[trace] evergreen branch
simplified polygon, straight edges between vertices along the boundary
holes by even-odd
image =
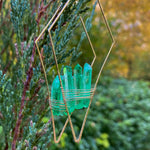
[[[5,137],[5,146],[4,150],[8,150],[8,140],[6,135]]]
[[[3,74],[6,74],[7,71],[10,67],[12,63],[12,61],[9,61],[6,66],[3,70]]]
[[[9,45],[10,41],[8,41],[5,46],[0,53],[0,55],[3,55],[7,49]],[[14,34],[13,30],[12,33],[10,37],[10,39],[12,39],[14,35]],[[7,24],[7,23],[6,22],[6,24]],[[1,27],[0,26],[0,28],[1,28]]]
[[[49,131],[42,130],[40,133],[43,122],[43,118],[46,116],[50,118],[48,100],[45,93],[46,91],[45,87],[39,80],[43,80],[42,75],[42,70],[40,67],[40,62],[38,61],[37,54],[35,54],[35,50],[33,37],[37,36],[39,28],[45,25],[46,21],[50,19],[56,10],[60,3],[65,4],[66,0],[59,0],[61,1],[53,0],[41,0],[43,1],[35,0],[30,1],[28,0],[11,0],[11,11],[10,8],[5,8],[6,1],[3,0],[3,9],[0,11],[4,11],[0,25],[0,29],[2,26],[2,31],[0,31],[2,41],[1,52],[4,55],[0,55],[0,68],[4,69],[0,73],[0,78],[2,78],[0,81],[0,102],[2,102],[0,106],[0,123],[3,128],[4,132],[4,137],[2,141],[0,139],[0,146],[3,149],[11,149],[10,146],[12,147],[12,150],[18,149],[22,149],[22,145],[25,146],[25,138],[29,143],[29,149],[35,148],[42,149],[46,149],[47,146],[49,146],[52,132],[50,128],[45,129]],[[58,60],[59,64],[63,63],[69,57],[75,57],[71,54],[77,49],[75,47],[69,50],[67,46],[78,24],[78,16],[85,13],[87,9],[86,5],[89,0],[71,0],[70,3],[52,30],[52,34],[53,38],[56,43],[56,53]],[[50,77],[51,76],[50,69],[55,63],[52,53],[51,45],[49,42],[49,37],[46,31],[41,38],[39,42],[39,46],[43,60],[45,65],[46,71]],[[29,126],[29,131],[28,129],[28,125],[31,118],[35,124],[33,127]],[[4,77],[3,72],[8,72],[5,79]],[[39,19],[40,24],[38,28],[37,19]],[[9,23],[11,15],[12,24]],[[49,81],[52,82],[52,79],[49,78]],[[7,23],[9,26],[5,27]],[[11,50],[11,54],[10,54],[9,50]],[[8,59],[4,58],[8,56]],[[8,142],[8,148],[6,147]],[[11,36],[12,32],[14,34]],[[10,60],[12,62],[10,65]],[[12,142],[12,145],[9,143]],[[42,145],[38,144],[41,143]]]
[[[36,0],[35,3],[31,1],[30,0],[30,4],[31,8],[33,4],[34,6],[32,13],[32,16],[34,14],[37,9],[39,2],[39,0]]]
[[[21,104],[19,114],[19,116],[16,123],[14,134],[12,145],[12,150],[16,150],[16,144],[20,131],[20,126],[22,122],[23,114],[23,110],[25,106],[26,91],[30,90],[29,89],[29,87],[33,74],[33,68],[32,66],[33,60],[35,53],[35,44],[33,50],[33,51],[30,63],[30,67],[27,74],[27,78],[25,83],[24,85],[24,89],[22,95]]]
[[[1,11],[3,3],[3,0],[0,0],[0,11]]]
[[[39,9],[38,16],[36,20],[36,21],[39,27],[39,24],[42,17],[45,13],[47,9],[52,3],[56,1],[57,0],[50,0],[48,4],[44,6],[44,0],[42,0],[41,5]]]
[[[0,111],[0,118],[3,119],[4,119],[3,115]]]
[[[29,85],[32,77],[33,75],[33,69],[34,68],[30,67],[27,77],[27,80],[26,80],[23,92],[21,101],[21,105],[19,113],[19,116],[15,127],[14,136],[12,144],[12,150],[16,150],[16,142],[18,138],[20,130],[19,132],[20,129],[20,126],[22,121],[23,115],[22,116],[23,112],[23,111],[25,104],[26,91],[29,89]]]

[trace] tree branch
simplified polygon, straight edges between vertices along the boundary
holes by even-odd
[[[2,8],[3,2],[3,0],[0,0],[0,13]]]
[[[23,114],[23,110],[25,106],[26,95],[26,91],[30,90],[29,89],[29,87],[33,74],[33,70],[32,63],[34,62],[35,50],[35,44],[34,46],[30,62],[30,66],[28,72],[27,71],[27,76],[26,80],[24,84],[24,89],[22,95],[21,104],[19,114],[19,116],[16,123],[14,134],[12,145],[12,150],[16,150],[16,144],[18,137],[20,133],[20,127],[22,122]]]

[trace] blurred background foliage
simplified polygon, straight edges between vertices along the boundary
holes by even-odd
[[[149,42],[150,36],[150,29],[148,28],[150,24],[149,20],[150,18],[149,8],[150,4],[149,0],[139,1],[141,0],[123,0],[121,1],[117,0],[107,1],[103,0],[102,3],[107,17],[114,35],[116,41],[116,45],[113,50],[110,58],[105,69],[105,73],[113,76],[114,77],[124,77],[130,79],[140,79],[149,80],[150,76],[149,71],[149,54],[150,56],[149,50],[150,46]],[[101,13],[99,12],[99,8],[97,5],[96,10],[95,18],[93,20],[93,25],[90,31],[91,38],[98,57],[96,63],[95,71],[98,63],[102,63],[103,59],[110,47],[111,41],[110,43],[110,38],[107,31],[103,21]],[[87,46],[87,42],[83,42],[82,51],[86,50],[86,57],[93,56],[87,53],[91,51]]]
[[[33,66],[33,79],[31,80],[30,87],[26,92],[26,107],[23,112],[24,116],[17,145],[18,150],[23,149],[47,149],[54,150],[58,149],[75,150],[128,150],[150,150],[150,82],[149,84],[150,76],[150,27],[150,4],[149,0],[101,0],[116,42],[116,44],[112,51],[111,55],[105,67],[90,111],[81,142],[78,144],[74,143],[69,125],[59,144],[54,144],[52,134],[52,126],[50,122],[50,113],[48,103],[46,96],[45,84],[43,82],[43,74],[40,68],[38,56],[36,54]],[[44,14],[44,18],[38,18],[42,9],[42,1],[46,5],[50,1],[46,0],[44,1],[34,0],[30,1],[30,8],[27,0],[23,1],[13,0],[11,2],[18,1],[15,6],[10,3],[10,0],[5,1],[0,0],[0,71],[0,99],[0,149],[11,149],[11,144],[13,140],[13,136],[21,101],[25,79],[26,79],[33,47],[34,47],[34,38],[37,37],[47,21],[52,15],[59,3],[54,3]],[[111,45],[111,41],[107,31],[101,14],[98,5],[96,7],[94,16],[90,15],[93,9],[92,5],[96,1],[84,0],[82,7],[77,10],[79,15],[83,11],[83,17],[97,55],[97,58],[93,68],[93,81],[95,80],[104,59]],[[81,40],[81,34],[84,30],[76,19],[77,26],[71,25],[71,31],[75,29],[73,36],[68,38],[68,47],[64,48],[59,41],[55,43],[58,48],[62,47],[64,55],[62,59],[60,57],[60,67],[62,63],[68,64],[72,63],[73,67],[78,62],[82,65],[86,62],[91,63],[93,56],[88,41],[84,38],[81,45],[79,44]],[[45,33],[45,41],[40,43],[44,48],[44,54],[47,71],[50,82],[52,79],[51,69],[55,69],[52,57],[48,50],[51,50],[48,44],[49,40]],[[76,132],[78,135],[84,116],[85,110],[76,112],[72,116]],[[64,34],[65,29],[60,27],[60,30],[54,30],[55,40]],[[59,117],[56,119],[58,128],[57,132],[58,134],[65,120],[66,119]],[[69,9],[65,16],[62,17],[58,26],[65,20],[70,22],[69,14],[75,15]],[[22,16],[15,11],[17,7],[19,12],[25,12],[26,16]],[[19,2],[22,2],[26,8],[20,6]],[[92,16],[92,26],[88,21]],[[16,15],[20,16],[20,18],[14,17]],[[18,55],[24,56],[21,59]],[[23,20],[17,22],[16,19]],[[72,58],[72,62],[68,61]],[[57,75],[54,72],[53,76]]]
[[[61,143],[57,145],[53,145],[51,149],[62,149],[71,150],[69,149],[82,150],[88,149],[91,150],[100,150],[98,149],[107,150],[149,150],[150,145],[149,140],[150,142],[150,135],[149,137],[150,129],[150,118],[149,114],[150,104],[150,92],[149,88],[150,84],[149,82],[137,81],[129,81],[125,79],[115,79],[108,77],[104,77],[103,80],[97,90],[97,92],[89,114],[87,123],[84,131],[82,140],[78,145],[72,142],[73,139],[69,128],[67,128],[66,134],[64,134],[65,141],[62,137]],[[82,122],[84,114],[77,112],[73,116],[73,122],[77,125],[76,130],[78,133]]]

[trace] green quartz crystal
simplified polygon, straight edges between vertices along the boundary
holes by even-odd
[[[76,105],[75,103],[76,107],[76,109],[82,109],[83,108],[83,104],[82,95],[83,97],[82,91],[83,87],[82,74],[82,67],[78,64],[77,64],[74,69],[74,89],[75,87],[74,94],[75,96],[74,97],[76,101]]]
[[[86,109],[89,105],[90,99],[91,84],[92,80],[92,67],[87,63],[86,62],[84,66],[83,77],[83,84],[84,92],[84,96],[88,98],[86,98],[84,99],[84,103],[83,104]]]
[[[63,72],[64,76],[62,74],[61,77],[62,84],[64,91],[64,98],[65,98],[69,113],[70,115],[74,110],[75,109],[81,109],[85,107],[86,108],[89,106],[90,98],[91,85],[92,75],[92,69],[90,65],[86,63],[84,66],[84,70],[82,75],[82,67],[78,64],[75,66],[74,71],[74,79],[72,76],[72,68],[69,66],[67,66],[63,68]],[[57,75],[54,80],[52,84],[51,93],[51,99],[53,111],[53,114],[59,116],[59,115],[64,116],[62,115],[67,115],[65,106],[64,102],[63,97],[59,76]]]
[[[74,87],[73,82],[72,72],[72,68],[69,66],[65,66],[63,70],[64,76],[64,84],[65,98],[67,102],[67,106],[69,110],[69,113],[73,112],[75,108],[75,102],[73,96],[74,94],[73,93],[74,89],[73,91]]]
[[[67,115],[66,110],[65,103],[64,103],[62,91],[61,86],[60,87],[62,99],[62,102],[60,103],[61,113],[60,115],[63,116],[63,115]],[[63,89],[65,84],[64,76],[61,75],[61,78]]]
[[[61,90],[60,85],[60,83],[58,75],[57,75],[54,80],[52,84],[51,93],[51,102],[53,110],[53,114],[59,116],[57,115],[61,115],[61,108],[60,103],[63,103],[63,99]]]

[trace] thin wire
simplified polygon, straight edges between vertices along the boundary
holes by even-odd
[[[105,24],[107,28],[109,34],[111,38],[112,42],[111,46],[109,50],[103,63],[97,78],[94,89],[95,89],[94,92],[96,89],[97,85],[100,78],[105,65],[108,59],[108,57],[109,57],[113,47],[115,45],[115,41],[110,27],[106,17],[101,3],[100,0],[97,0],[102,14]]]
[[[91,64],[91,68],[92,67],[96,59],[96,54],[92,43],[87,31],[83,20],[81,16],[80,15],[80,19],[85,32],[88,39],[89,43],[94,55],[94,58]]]

